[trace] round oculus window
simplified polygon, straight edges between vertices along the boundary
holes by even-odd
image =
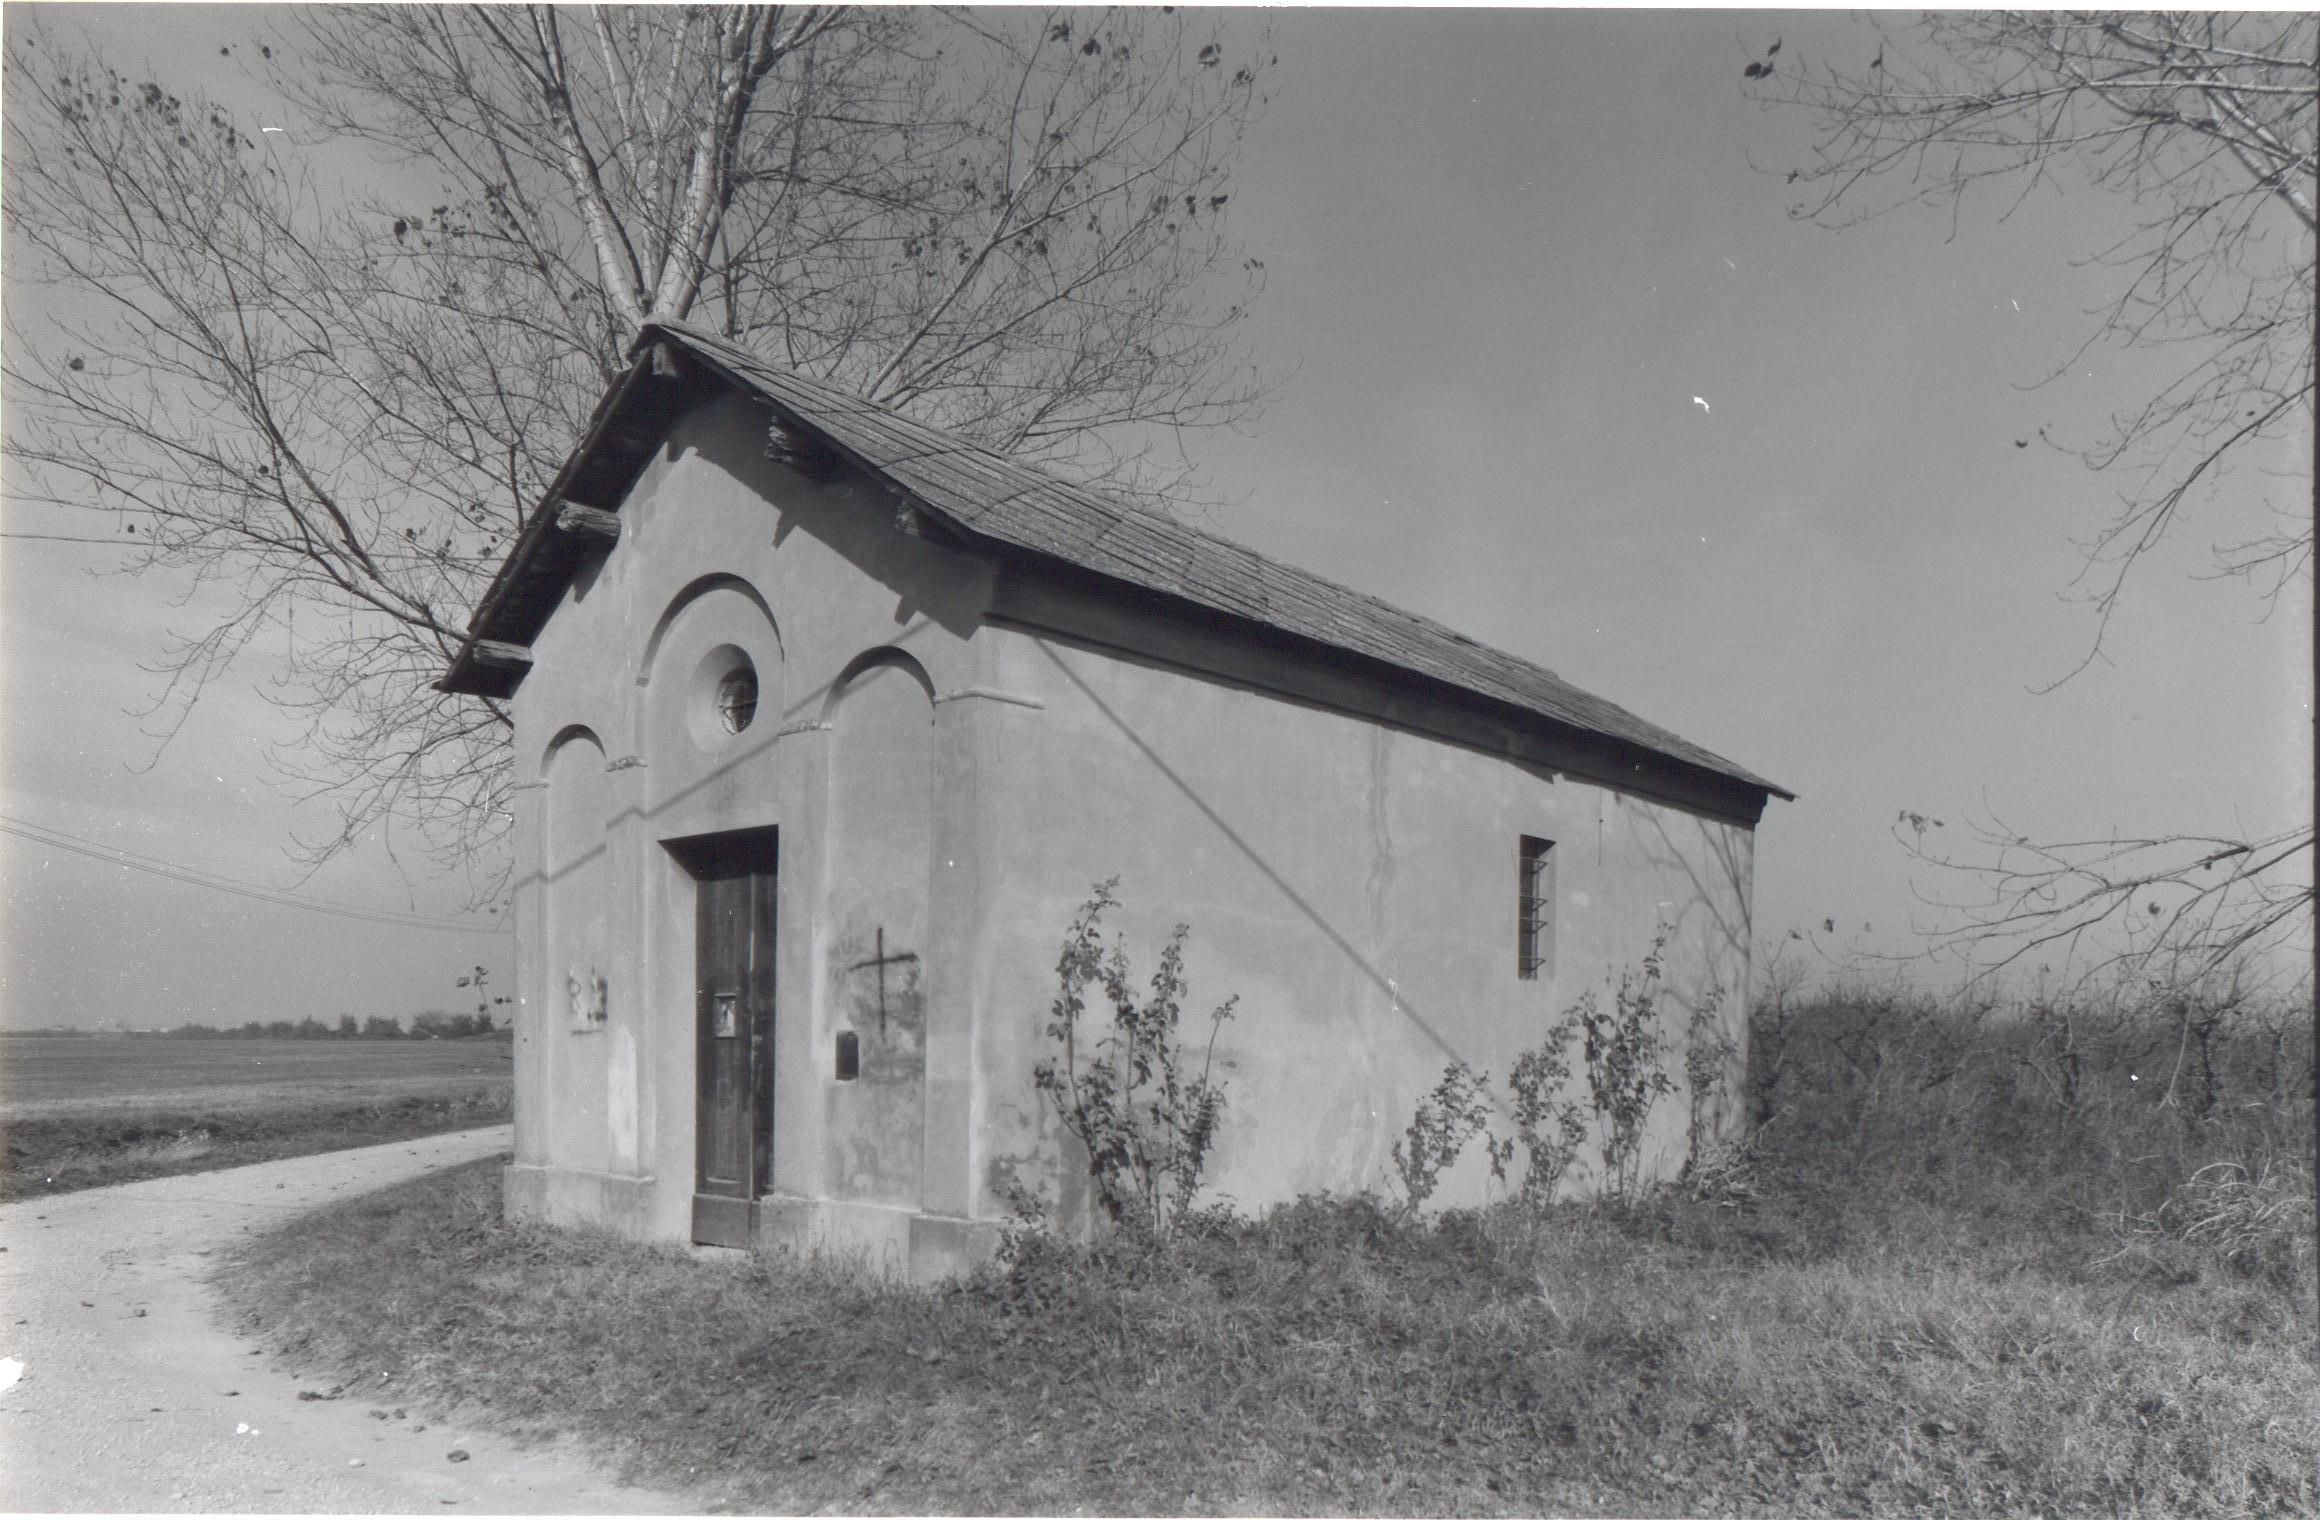
[[[714,701],[720,726],[726,734],[738,734],[749,727],[755,716],[759,697],[758,675],[752,666],[745,663],[721,677],[716,687]]]

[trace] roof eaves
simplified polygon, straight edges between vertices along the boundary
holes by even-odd
[[[1794,794],[1534,665],[1390,603],[1274,560],[1231,540],[1102,495],[968,440],[894,414],[870,402],[775,368],[726,339],[680,322],[653,320],[640,331],[628,369],[600,406],[583,441],[549,490],[551,503],[600,443],[611,418],[635,382],[647,347],[666,338],[723,382],[760,400],[787,424],[808,428],[840,457],[907,498],[948,531],[1011,554],[1029,554],[1252,626],[1268,636],[1283,634],[1448,687],[1643,755],[1791,800]],[[489,636],[514,586],[548,540],[553,512],[537,512],[480,606],[443,690],[473,665],[474,644]]]

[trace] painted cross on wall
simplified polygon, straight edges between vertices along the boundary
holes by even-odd
[[[882,1037],[887,1031],[886,968],[890,965],[919,962],[919,956],[914,952],[903,951],[890,955],[885,951],[883,925],[875,930],[875,956],[855,963],[847,968],[848,972],[875,969],[877,975],[879,1030]]]

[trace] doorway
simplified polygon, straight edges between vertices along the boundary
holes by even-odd
[[[770,1181],[773,1107],[778,861],[777,830],[769,828],[665,842],[695,882],[696,1169],[691,1238],[697,1243],[747,1248],[751,1244],[752,1206]]]

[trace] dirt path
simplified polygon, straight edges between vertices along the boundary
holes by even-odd
[[[238,1236],[303,1208],[507,1149],[510,1131],[504,1126],[223,1171],[135,1183],[0,1207],[0,1357],[24,1364],[19,1380],[0,1391],[0,1511],[483,1513],[688,1512],[698,1500],[615,1485],[575,1447],[517,1445],[464,1424],[437,1425],[360,1399],[300,1400],[301,1384],[227,1332],[204,1280],[211,1255]],[[306,1392],[327,1393],[330,1385],[305,1381]]]

